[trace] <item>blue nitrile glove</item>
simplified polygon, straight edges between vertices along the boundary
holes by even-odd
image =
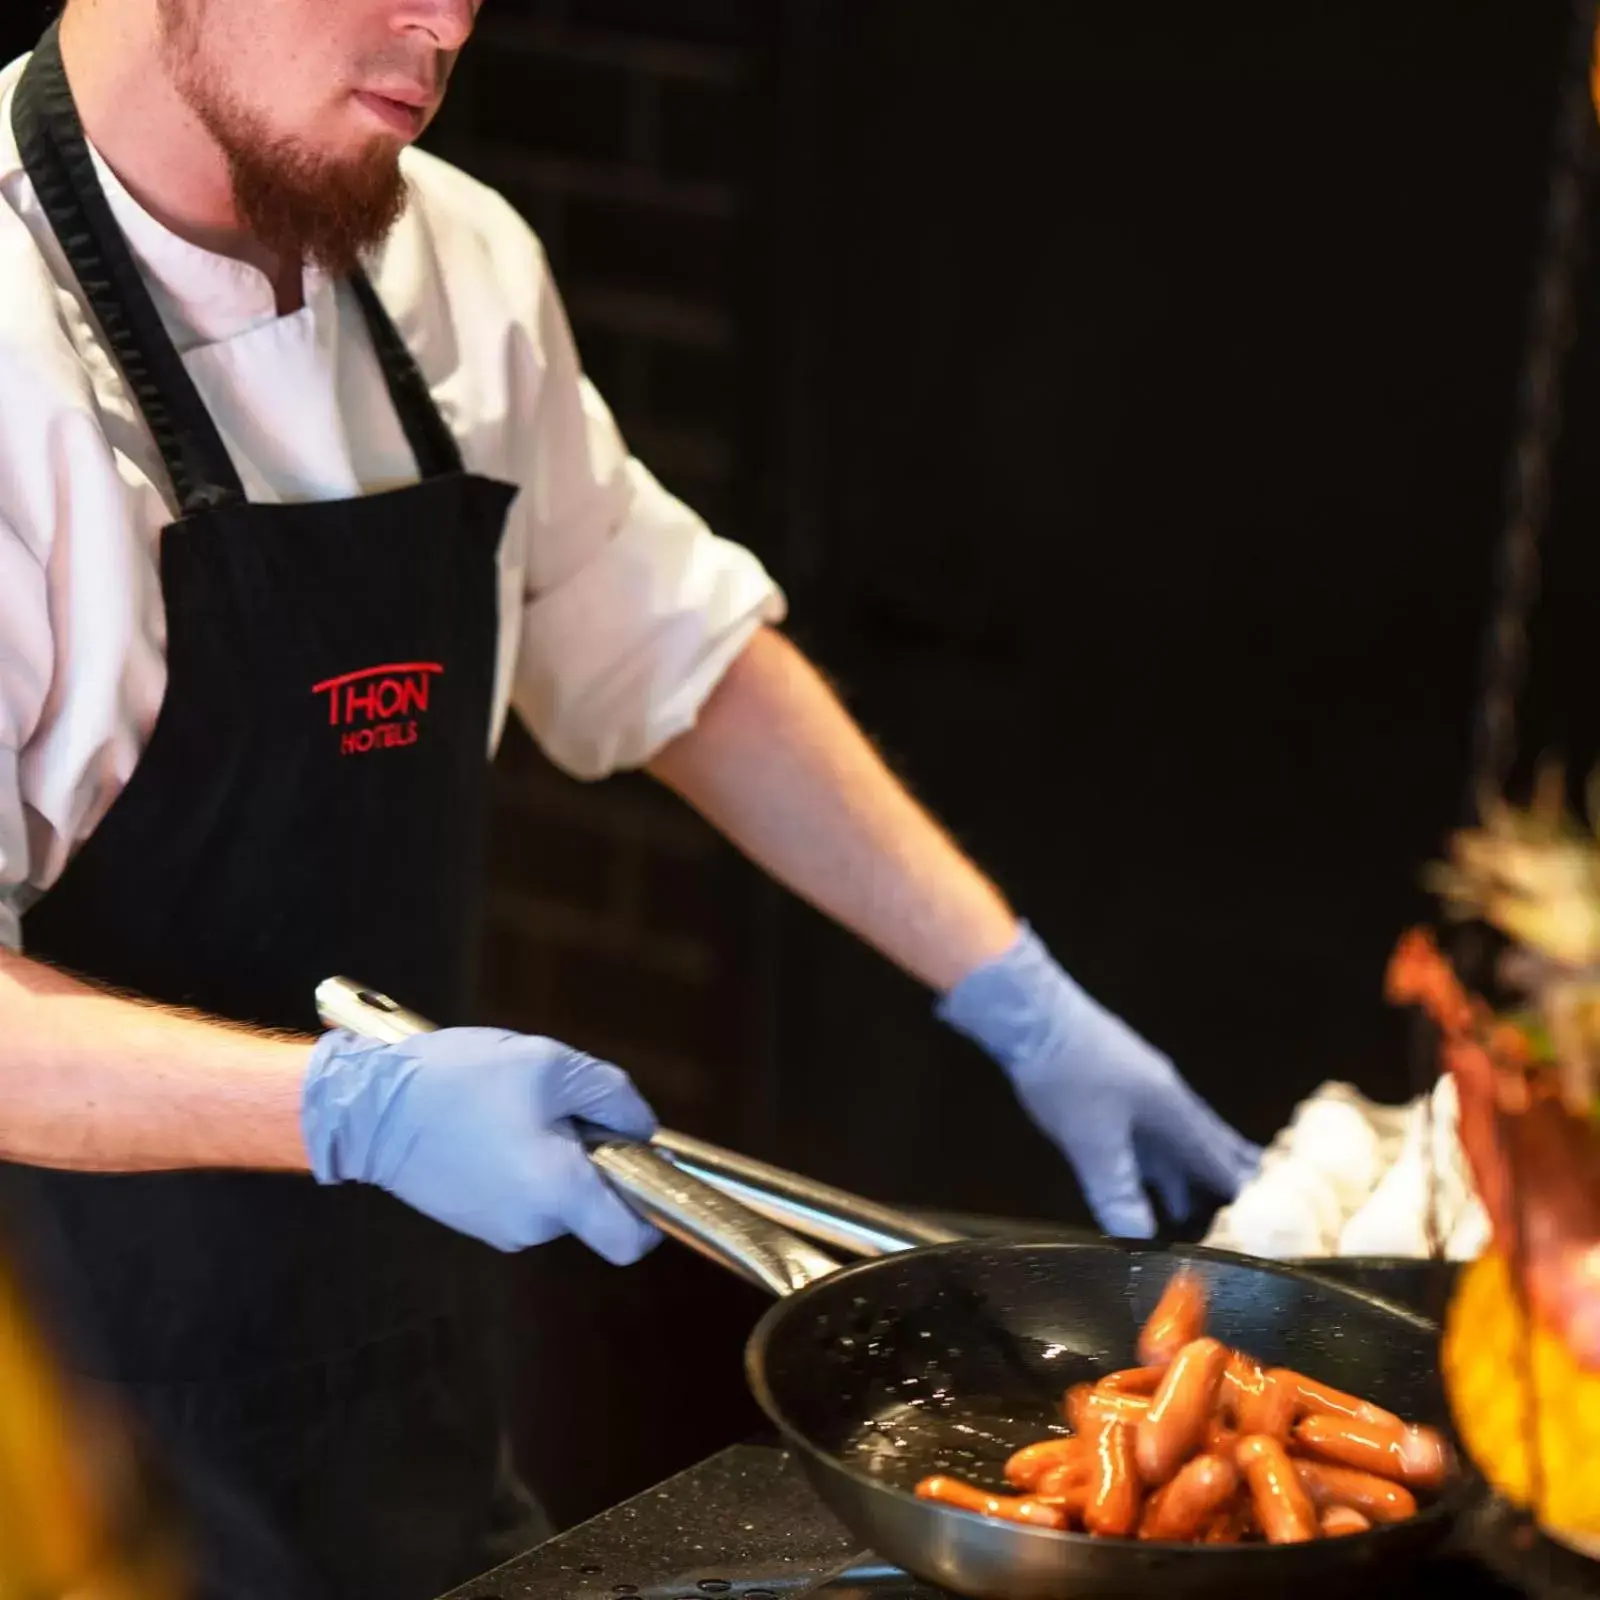
[[[1152,1184],[1176,1221],[1189,1216],[1191,1177],[1230,1201],[1256,1168],[1262,1152],[1220,1119],[1184,1082],[1167,1059],[1087,995],[1055,961],[1025,922],[1014,946],[964,979],[939,1003],[938,1017],[976,1042],[1003,1067],[1032,1118],[1072,1162],[1088,1202],[1104,1232],[1117,1236],[1150,1237],[1156,1228],[1144,1184]]]
[[[621,1069],[544,1038],[485,1028],[455,1028],[420,1034],[399,1043],[379,1043],[337,1029],[322,1036],[313,1052],[303,1091],[301,1123],[315,1178],[321,1183],[362,1182],[377,1185],[429,1216],[504,1251],[520,1250],[571,1232],[606,1259],[621,1265],[640,1258],[659,1238],[613,1191],[585,1153],[570,1119],[579,1118],[632,1138],[646,1139],[655,1131],[655,1115]]]

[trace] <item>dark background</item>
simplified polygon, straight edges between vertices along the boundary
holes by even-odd
[[[872,733],[1089,988],[1146,1032],[1235,1123],[1264,1140],[1318,1081],[1336,1075],[1390,1100],[1412,1092],[1403,1028],[1381,1003],[1381,968],[1398,930],[1425,911],[1417,874],[1457,815],[1568,7],[1550,0],[1360,0],[1284,5],[943,0],[489,0],[430,145],[507,191],[545,238],[588,365],[643,458],[719,526],[759,550],[791,595],[793,626]],[[937,1029],[917,988],[762,881],[646,779],[572,785],[515,735],[502,756],[484,1014],[562,1036],[628,1063],[670,1121],[893,1201],[1074,1221],[1085,1215],[1072,1179],[974,1051]],[[745,1427],[736,1353],[759,1301],[671,1248],[625,1275],[560,1245],[527,1258],[526,1449],[543,1491],[562,1518],[583,1514]],[[1575,356],[1530,744],[1592,756],[1590,633],[1600,338],[1590,329]],[[0,29],[21,49],[38,21],[14,0]]]

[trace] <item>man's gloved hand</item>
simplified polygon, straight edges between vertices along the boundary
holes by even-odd
[[[1189,1215],[1191,1177],[1230,1201],[1256,1168],[1262,1152],[1225,1123],[1180,1079],[1171,1062],[1088,996],[1053,959],[1026,923],[1010,950],[963,979],[939,1004],[938,1017],[979,1044],[1003,1067],[1032,1118],[1071,1161],[1099,1225],[1112,1236],[1151,1237],[1155,1221],[1143,1186],[1152,1184],[1175,1220]]]
[[[571,1232],[614,1264],[630,1263],[645,1254],[659,1236],[624,1203],[589,1160],[570,1120],[576,1117],[638,1140],[650,1137],[656,1126],[652,1111],[622,1070],[547,1039],[486,1028],[458,1028],[426,1033],[393,1044],[370,1041],[337,1029],[324,1035],[313,1051],[303,1091],[301,1123],[314,1174],[319,1183],[362,1182],[378,1185],[432,1218],[510,1252]]]

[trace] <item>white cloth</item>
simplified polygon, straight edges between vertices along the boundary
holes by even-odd
[[[539,241],[502,197],[437,158],[409,149],[402,160],[410,194],[405,214],[368,269],[472,470],[519,486],[500,556],[500,634],[491,751],[512,704],[553,761],[583,779],[641,764],[692,723],[710,691],[762,622],[781,619],[784,599],[752,553],[716,536],[630,456],[602,399],[584,377]],[[157,450],[98,335],[23,169],[11,128],[10,103],[26,57],[0,71],[0,944],[20,945],[20,915],[92,832],[135,768],[166,691],[165,624],[157,566],[159,530],[175,516]],[[253,501],[342,498],[415,481],[415,467],[349,288],[308,272],[303,310],[279,317],[267,279],[252,267],[189,245],[142,210],[101,161],[99,177],[168,328]]]
[[[1457,1131],[1454,1081],[1442,1076],[1431,1093],[1398,1107],[1369,1102],[1347,1083],[1326,1082],[1298,1106],[1290,1122],[1270,1143],[1259,1169],[1232,1204],[1218,1212],[1204,1242],[1208,1245],[1274,1259],[1368,1256],[1423,1256],[1429,1253],[1428,1210],[1449,1260],[1472,1260],[1488,1246],[1490,1233],[1486,1214],[1475,1192]]]

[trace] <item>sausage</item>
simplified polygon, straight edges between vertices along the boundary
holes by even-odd
[[[1081,1518],[1092,1490],[1094,1478],[1094,1456],[1092,1450],[1086,1450],[1080,1458],[1047,1470],[1032,1490],[1031,1497],[1043,1503],[1060,1507],[1072,1518]]]
[[[1269,1543],[1277,1544],[1308,1541],[1316,1537],[1319,1527],[1316,1514],[1305,1491],[1301,1486],[1283,1444],[1269,1436],[1251,1435],[1242,1439],[1237,1452],[1237,1464],[1244,1475],[1256,1517]]]
[[[1136,1451],[1137,1467],[1147,1486],[1155,1487],[1165,1483],[1204,1440],[1227,1358],[1227,1349],[1215,1339],[1200,1338],[1185,1346],[1171,1363],[1137,1428]]]
[[[1103,1389],[1088,1383],[1081,1383],[1068,1390],[1063,1405],[1064,1414],[1075,1433],[1091,1439],[1105,1422],[1113,1420],[1135,1423],[1148,1411],[1151,1402],[1144,1396]]]
[[[1088,1500],[1083,1513],[1084,1526],[1091,1532],[1105,1536],[1127,1537],[1138,1527],[1142,1497],[1140,1482],[1134,1465],[1133,1426],[1113,1419],[1102,1426],[1095,1440],[1095,1467]]]
[[[1416,1425],[1386,1427],[1314,1412],[1301,1419],[1294,1429],[1294,1438],[1301,1448],[1315,1457],[1365,1472],[1396,1479],[1412,1487],[1436,1488],[1443,1482],[1451,1466],[1450,1450],[1436,1430]]]
[[[1261,1363],[1247,1353],[1236,1349],[1230,1349],[1228,1358],[1227,1369],[1231,1377],[1254,1382],[1265,1369]]]
[[[1295,1371],[1279,1368],[1273,1370],[1275,1375],[1293,1387],[1300,1411],[1330,1415],[1391,1428],[1404,1426],[1401,1417],[1376,1404],[1345,1393]]]
[[[1330,1505],[1320,1515],[1320,1529],[1325,1536],[1338,1537],[1369,1531],[1373,1525],[1359,1510],[1343,1505]]]
[[[1218,1512],[1230,1502],[1239,1485],[1239,1473],[1233,1462],[1224,1457],[1207,1453],[1189,1460],[1168,1483],[1159,1490],[1149,1503],[1139,1529],[1140,1539],[1183,1541],[1196,1539],[1207,1528]]]
[[[1240,1542],[1244,1531],[1244,1523],[1239,1507],[1235,1504],[1219,1512],[1213,1517],[1204,1534],[1203,1542],[1207,1544],[1234,1544]]]
[[[1297,1395],[1294,1386],[1282,1375],[1275,1371],[1261,1372],[1256,1383],[1239,1388],[1234,1409],[1239,1433],[1247,1435],[1254,1434],[1267,1435],[1283,1441],[1287,1440],[1297,1412]]]
[[[1162,1504],[1172,1484],[1169,1484],[1157,1489],[1145,1499],[1137,1528],[1137,1537],[1141,1540],[1147,1540],[1156,1536],[1150,1531],[1162,1514]]]
[[[1242,1352],[1230,1351],[1226,1365],[1220,1399],[1223,1408],[1231,1416],[1236,1416],[1238,1405],[1245,1391],[1258,1387],[1265,1371],[1257,1361]]]
[[[1454,1464],[1452,1452],[1444,1437],[1435,1429],[1417,1423],[1403,1426],[1400,1449],[1403,1482],[1411,1486],[1429,1489],[1439,1488],[1451,1473]]]
[[[1135,1425],[1148,1414],[1153,1400],[1149,1397],[1095,1388],[1088,1396],[1085,1407],[1090,1423],[1089,1431],[1093,1433],[1107,1421],[1117,1421]]]
[[[1182,1348],[1201,1336],[1205,1325],[1206,1295],[1200,1280],[1190,1271],[1179,1271],[1168,1283],[1154,1310],[1142,1329],[1137,1346],[1139,1361],[1146,1366],[1164,1367],[1174,1360]]]
[[[1057,1506],[1047,1505],[1032,1497],[995,1496],[951,1476],[935,1475],[923,1479],[916,1486],[915,1492],[918,1497],[1003,1520],[1063,1530],[1067,1521],[1066,1510]]]
[[[1323,1511],[1334,1505],[1343,1505],[1359,1511],[1373,1523],[1390,1523],[1407,1520],[1416,1513],[1417,1503],[1410,1491],[1398,1483],[1377,1475],[1309,1460],[1296,1460],[1294,1464],[1297,1477],[1315,1507]]]
[[[1094,1388],[1103,1393],[1115,1393],[1148,1397],[1156,1390],[1163,1375],[1164,1368],[1155,1366],[1142,1366],[1126,1369],[1106,1375],[1097,1381]]]
[[[1233,1461],[1240,1434],[1225,1418],[1221,1410],[1213,1411],[1208,1423],[1204,1441],[1204,1450],[1223,1456]]]
[[[1088,1425],[1087,1402],[1093,1390],[1093,1384],[1085,1382],[1073,1385],[1064,1394],[1062,1405],[1063,1416],[1076,1435],[1088,1436],[1092,1431]]]
[[[1004,1473],[1007,1482],[1019,1489],[1030,1491],[1047,1472],[1066,1463],[1082,1460],[1087,1470],[1087,1441],[1076,1437],[1053,1437],[1025,1447],[1014,1453],[1006,1462]]]

